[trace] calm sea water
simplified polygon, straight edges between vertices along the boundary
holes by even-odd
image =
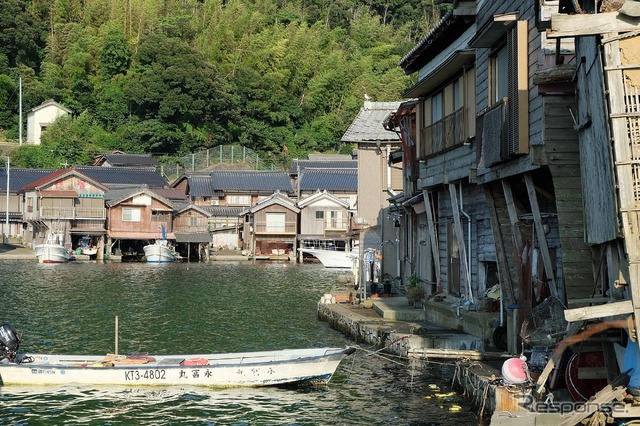
[[[346,345],[355,343],[316,318],[316,305],[321,296],[335,286],[340,272],[323,268],[319,265],[298,265],[286,263],[184,263],[168,264],[71,262],[63,265],[41,265],[31,261],[2,261],[0,265],[0,322],[11,322],[22,337],[21,351],[29,352],[106,354],[114,351],[114,317],[119,316],[119,352],[180,353],[227,352]],[[222,425],[426,425],[479,424],[474,411],[460,394],[449,395],[453,366],[437,364],[418,366],[370,355],[373,348],[365,347],[342,363],[329,385],[319,389],[290,389],[278,388],[236,389],[60,386],[56,387],[0,387],[0,424],[15,425],[163,425],[167,424]]]

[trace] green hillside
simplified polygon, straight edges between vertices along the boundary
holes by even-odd
[[[310,152],[350,152],[351,147],[342,147],[339,139],[362,105],[366,93],[375,101],[396,101],[412,82],[396,64],[451,5],[435,0],[374,0],[362,2],[351,0],[30,0],[0,0],[0,135],[16,141],[18,134],[18,80],[22,77],[24,124],[27,111],[48,99],[54,99],[72,110],[74,115],[61,119],[48,129],[40,146],[23,146],[11,152],[13,165],[27,167],[58,167],[59,163],[88,164],[95,154],[115,149],[173,158],[220,145],[240,145],[274,158],[282,157],[285,150],[292,159]]]

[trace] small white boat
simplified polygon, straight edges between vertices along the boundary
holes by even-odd
[[[350,251],[345,251],[314,248],[299,248],[298,250],[316,257],[326,268],[354,268],[354,262],[358,261],[359,251],[357,247]]]
[[[67,262],[73,258],[72,254],[65,248],[62,242],[63,241],[61,235],[55,234],[49,234],[45,242],[33,246],[35,253],[39,263],[63,263]]]
[[[97,253],[97,248],[96,246],[92,244],[91,237],[87,236],[85,236],[81,238],[79,242],[78,249],[80,249],[81,254],[88,256],[96,255]]]
[[[0,385],[60,385],[68,384],[101,385],[140,385],[232,387],[250,387],[305,383],[316,385],[329,383],[342,359],[356,351],[353,347],[298,349],[240,353],[180,355],[149,355],[136,353],[126,356],[21,354],[17,352],[20,342],[11,324],[0,324]]]
[[[143,247],[144,252],[146,260],[146,262],[160,263],[173,262],[178,258],[173,248],[169,246],[167,240],[156,240],[155,244],[150,244]]]

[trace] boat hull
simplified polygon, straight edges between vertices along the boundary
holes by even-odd
[[[326,268],[353,268],[354,264],[354,259],[357,259],[358,255],[357,252],[348,252],[336,250],[313,249],[307,248],[299,248],[298,250],[316,257]]]
[[[65,263],[71,260],[71,255],[67,249],[60,245],[54,244],[48,244],[39,244],[34,246],[34,250],[39,263]]]
[[[153,245],[148,245],[143,248],[145,255],[146,261],[152,263],[165,263],[172,262],[176,261],[176,255],[174,251],[169,247],[164,245],[152,244]]]
[[[149,358],[153,361],[133,365],[126,362],[129,358],[122,358],[122,363],[114,362],[105,362],[105,356],[59,355],[46,355],[42,354],[28,355],[35,360],[30,363],[16,363],[0,364],[0,384],[5,385],[54,385],[73,384],[96,385],[145,385],[172,386],[181,385],[220,387],[248,387],[278,385],[305,382],[312,384],[325,384],[330,380],[342,359],[356,350],[352,348],[320,348],[229,354],[181,355],[155,355]]]

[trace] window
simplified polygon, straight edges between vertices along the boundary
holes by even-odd
[[[320,210],[318,211],[316,211],[315,214],[316,219],[322,220],[323,218],[324,220],[324,211]]]
[[[228,196],[227,197],[227,203],[228,205],[232,205],[249,206],[251,202],[251,197],[248,195],[230,195]]]
[[[140,222],[141,220],[141,213],[140,209],[136,208],[123,208],[122,211],[122,221],[125,222]]]
[[[529,149],[529,104],[528,93],[529,89],[528,66],[528,21],[517,21],[513,27],[507,30],[502,38],[502,43],[495,45],[489,59],[488,78],[489,76],[488,106],[480,116],[481,131],[478,140],[481,153],[478,168],[486,168],[520,154],[526,154]]]
[[[285,213],[266,213],[266,232],[285,232]]]
[[[503,99],[508,97],[508,67],[507,46],[504,46],[496,52],[491,58],[491,88],[493,96],[492,99],[492,103],[501,102]]]

